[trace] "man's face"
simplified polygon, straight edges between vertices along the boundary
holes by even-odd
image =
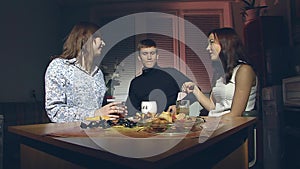
[[[141,48],[139,53],[139,57],[138,57],[139,59],[142,63],[145,68],[153,68],[157,62],[159,54],[158,56],[157,51],[158,50],[154,47],[150,47],[148,48]]]

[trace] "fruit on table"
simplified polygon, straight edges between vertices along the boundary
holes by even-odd
[[[104,120],[108,120],[111,118],[108,116],[96,116],[94,117],[86,117],[85,120],[88,121],[97,121]]]
[[[80,127],[84,129],[89,128],[93,128],[100,127],[104,129],[109,128],[113,126],[122,126],[128,128],[132,128],[138,125],[137,124],[137,123],[128,119],[120,118],[117,120],[105,120],[103,119],[91,121],[88,123],[81,122]]]
[[[165,119],[167,122],[172,123],[173,121],[173,120],[172,116],[170,112],[165,112],[165,111],[161,113],[158,117],[158,118],[163,119]]]

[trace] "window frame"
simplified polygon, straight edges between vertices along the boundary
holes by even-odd
[[[180,18],[185,18],[185,16],[198,15],[218,15],[220,19],[220,27],[232,27],[233,23],[232,19],[231,2],[229,1],[216,1],[186,2],[176,2],[171,2],[131,2],[123,3],[121,6],[120,3],[113,3],[97,5],[93,5],[90,9],[90,20],[97,23],[102,18],[109,17],[124,16],[140,12],[161,12],[165,13],[172,14]],[[174,63],[173,67],[185,74],[187,74],[186,61],[185,40],[185,34],[184,25],[179,22],[178,20],[174,20],[173,26],[173,30],[178,39],[174,39],[173,42]],[[135,77],[141,73],[141,65],[136,56],[135,65],[136,73]],[[138,42],[140,39],[136,38],[135,42]],[[128,85],[128,89],[130,84],[121,84],[124,85]],[[207,94],[209,91],[203,91]],[[162,63],[161,66],[165,66]],[[122,93],[126,93],[124,90]]]

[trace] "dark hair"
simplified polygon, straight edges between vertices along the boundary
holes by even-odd
[[[100,35],[97,31],[100,27],[97,25],[93,23],[87,22],[78,22],[72,29],[68,35],[64,43],[63,48],[63,53],[56,57],[58,57],[68,59],[76,58],[78,56],[79,52],[86,52],[86,55],[89,51],[91,44],[88,43],[88,42],[90,38],[100,37]]]
[[[140,52],[141,47],[142,48],[144,48],[155,47],[156,49],[156,45],[155,41],[154,41],[151,39],[143,39],[145,40],[141,40],[138,44],[137,47]]]
[[[214,38],[218,40],[221,47],[221,50],[219,56],[220,59],[225,73],[225,84],[229,83],[230,79],[231,79],[234,67],[235,67],[239,64],[249,64],[250,66],[250,59],[249,59],[242,41],[236,32],[233,28],[219,28],[213,30],[208,33],[208,36],[213,33]]]

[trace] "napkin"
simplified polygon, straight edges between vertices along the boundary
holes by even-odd
[[[181,100],[187,96],[187,93],[183,92],[178,92],[177,99],[177,101]]]

